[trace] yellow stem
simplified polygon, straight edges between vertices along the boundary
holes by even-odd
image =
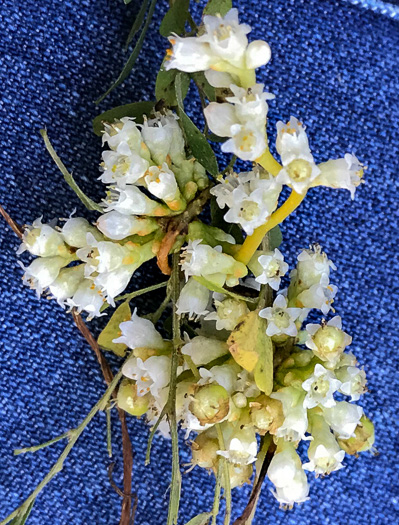
[[[276,160],[268,148],[264,151],[264,153],[255,161],[259,164],[267,171],[274,176],[277,176],[280,171],[281,171],[282,167]]]
[[[236,260],[247,265],[261,243],[263,238],[266,234],[266,233],[279,224],[286,218],[300,205],[306,194],[299,194],[294,191],[292,191],[290,195],[283,205],[274,212],[267,223],[257,228],[252,235],[247,237],[240,249],[235,256]]]

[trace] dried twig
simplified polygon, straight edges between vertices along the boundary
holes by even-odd
[[[23,236],[23,228],[18,225],[10,216],[0,204],[0,213],[13,231],[21,240]]]
[[[273,457],[275,452],[275,446],[272,441],[268,449],[264,460],[258,477],[251,493],[248,503],[241,516],[234,521],[233,525],[246,525],[247,521],[251,518],[252,511],[253,512],[260,494],[263,482],[266,476],[268,468]]]
[[[123,491],[118,489],[118,493],[123,498],[120,522],[120,525],[131,525],[137,503],[132,507],[132,498],[137,499],[137,495],[131,495],[132,483],[133,453],[132,446],[128,431],[125,412],[118,408],[118,413],[121,424],[122,432],[123,468],[124,473],[123,480]],[[72,314],[77,327],[94,352],[100,365],[105,382],[108,384],[112,381],[113,375],[108,363],[101,351],[97,342],[86,325],[79,313],[74,310]],[[115,399],[117,391],[116,389],[113,394]],[[112,478],[112,469],[111,471],[111,480]],[[113,481],[112,486],[115,486]]]

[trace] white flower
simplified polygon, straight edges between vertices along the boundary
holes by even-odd
[[[226,153],[231,153],[236,155],[241,159],[247,161],[254,161],[261,156],[267,147],[265,131],[254,124],[249,123],[244,125],[240,124],[234,124],[231,128],[231,138],[222,144],[221,150]]]
[[[181,354],[190,356],[196,366],[207,364],[228,353],[228,347],[226,342],[202,336],[196,336],[185,344],[181,349]]]
[[[42,294],[43,290],[52,284],[57,278],[61,269],[69,264],[70,260],[64,258],[59,256],[55,256],[51,257],[40,257],[32,261],[32,262],[26,269],[21,262],[20,265],[25,271],[23,278],[23,282],[31,288],[36,290],[38,298]]]
[[[169,157],[172,162],[178,165],[185,159],[184,142],[184,138],[180,127],[177,121],[178,117],[170,111],[165,114],[158,113],[155,118],[149,120],[145,119],[141,131],[142,137],[150,151],[151,156],[155,163],[160,165],[166,162]]]
[[[115,184],[122,188],[126,187],[126,184],[133,184],[139,181],[144,175],[149,165],[148,159],[143,158],[136,152],[131,150],[127,144],[128,143],[123,143],[118,146],[117,151],[109,150],[102,152],[102,159],[103,161],[101,165],[102,173],[99,179],[105,184]]]
[[[61,270],[58,276],[49,287],[49,289],[52,295],[57,301],[60,306],[64,307],[67,299],[72,297],[78,289],[78,287],[84,279],[84,264],[80,264],[80,265],[62,269]]]
[[[323,277],[320,284],[316,284],[298,294],[296,298],[297,304],[300,304],[302,307],[310,309],[320,309],[325,316],[332,308],[332,304],[338,289],[337,286],[330,284],[327,277]]]
[[[300,459],[293,444],[289,443],[283,443],[279,442],[278,451],[273,457],[270,463],[267,473],[268,477],[276,487],[276,492],[272,492],[281,505],[291,507],[296,503],[305,502],[308,498],[309,488],[306,476],[303,470]]]
[[[253,122],[261,127],[265,125],[268,108],[267,100],[273,100],[275,95],[263,91],[264,87],[264,84],[257,84],[247,89],[231,84],[230,88],[233,93],[234,97],[226,97],[227,102],[234,105],[234,107],[236,118],[236,122],[240,123]],[[207,109],[214,103],[211,103]]]
[[[146,196],[137,186],[127,186],[125,189],[115,188],[111,193],[108,200],[105,203],[105,211],[107,212],[115,210],[122,214],[131,215],[145,215],[156,216],[165,215],[165,211],[162,211],[162,205]]]
[[[352,338],[342,330],[342,324],[340,316],[336,316],[327,323],[322,325],[314,324],[310,324],[306,325],[307,338],[306,342],[306,346],[311,349],[316,356],[323,361],[328,363],[329,367],[336,365],[345,348],[352,342]]]
[[[88,313],[88,319],[106,314],[101,314],[100,310],[106,301],[104,295],[100,289],[96,287],[92,280],[84,279],[79,285],[76,291],[72,297],[67,299],[66,302],[71,308],[75,307],[79,313],[83,311]]]
[[[65,223],[61,230],[61,233],[63,238],[67,244],[75,248],[81,248],[87,246],[87,234],[89,233],[97,240],[101,240],[103,237],[100,232],[85,219],[80,217],[70,217]]]
[[[201,378],[197,384],[199,385],[203,385],[212,383],[216,383],[223,387],[229,394],[233,394],[236,379],[237,375],[237,371],[235,366],[230,364],[223,364],[225,365],[215,366],[208,370],[204,368],[200,368],[199,371]]]
[[[302,193],[306,191],[314,180],[320,173],[320,169],[316,165],[310,150],[307,136],[304,127],[295,117],[291,117],[290,121],[286,124],[280,121],[277,124],[277,137],[276,146],[277,150],[280,155],[283,167],[277,177],[278,182],[289,185],[298,193]]]
[[[298,256],[298,262],[296,270],[293,274],[301,284],[301,289],[309,288],[313,285],[320,284],[322,278],[329,277],[331,269],[336,270],[336,267],[332,261],[328,259],[327,255],[322,250],[321,245],[315,244],[308,249],[303,250]]]
[[[172,45],[172,50],[168,51],[164,66],[166,70],[175,69],[188,73],[208,70],[214,62],[216,57],[212,55],[208,44],[201,41],[196,37],[181,37],[174,35],[169,37],[169,41]]]
[[[122,145],[127,145],[131,151],[140,152],[142,145],[142,139],[139,128],[137,126],[133,118],[125,117],[120,120],[115,121],[113,124],[104,123],[104,132],[102,138],[103,145],[107,143],[110,148],[115,151]]]
[[[177,211],[185,207],[185,203],[182,198],[174,173],[169,169],[167,164],[163,162],[162,166],[153,166],[148,169],[145,177],[145,181],[149,192],[158,198],[166,202],[171,209]]]
[[[247,465],[255,462],[257,454],[257,444],[255,431],[251,428],[238,429],[234,428],[231,438],[225,441],[226,450],[219,450],[217,454],[227,459],[231,463],[239,465]]]
[[[216,320],[216,330],[233,330],[238,323],[241,317],[250,312],[245,303],[245,302],[236,300],[231,298],[227,298],[222,301],[215,300],[214,303],[217,310],[208,314],[205,318],[205,321]]]
[[[41,257],[64,256],[67,252],[64,240],[60,233],[53,228],[53,223],[47,224],[42,224],[42,216],[34,221],[32,225],[26,228],[23,234],[22,243],[18,249],[16,254],[20,254],[28,250],[33,255]]]
[[[122,371],[124,376],[136,381],[137,387],[137,393],[139,396],[143,396],[150,392],[157,399],[160,390],[161,390],[169,384],[171,361],[169,357],[161,355],[162,356],[154,356],[150,357],[144,361],[140,358],[133,357],[129,358],[123,366]]]
[[[320,364],[316,364],[312,375],[302,383],[302,387],[307,393],[304,402],[304,407],[310,409],[318,406],[333,407],[336,403],[332,395],[341,387],[341,381],[339,381],[331,371],[327,370]]]
[[[322,416],[312,416],[311,421],[311,431],[313,439],[310,443],[308,450],[308,454],[309,462],[302,465],[304,470],[315,472],[316,476],[323,475],[327,475],[334,471],[343,468],[342,462],[345,456],[345,452],[341,449]]]
[[[267,319],[268,323],[267,327],[266,334],[270,336],[284,334],[295,337],[298,332],[295,322],[304,312],[304,310],[300,308],[287,308],[287,302],[285,297],[280,294],[275,299],[272,307],[267,307],[259,312],[260,317]]]
[[[254,398],[260,395],[260,391],[256,385],[254,380],[253,375],[245,370],[238,373],[235,385],[235,390],[240,393],[242,393],[248,398]]]
[[[248,235],[252,235],[253,230],[265,223],[270,214],[268,209],[263,200],[263,192],[261,189],[253,191],[249,196],[241,186],[232,191],[232,195],[233,202],[228,212],[224,216],[225,222],[241,224],[241,226]]]
[[[320,174],[314,182],[314,186],[325,186],[333,188],[340,188],[349,190],[351,194],[351,198],[354,199],[356,188],[362,183],[363,167],[355,155],[347,154],[343,158],[329,161],[319,164]]]
[[[97,226],[100,231],[109,238],[113,240],[121,240],[132,235],[144,236],[150,234],[159,227],[155,219],[148,217],[140,217],[122,214],[116,211],[111,211],[100,216],[97,220]]]
[[[281,252],[277,248],[272,252],[266,253],[258,257],[258,261],[263,270],[262,273],[254,279],[259,283],[264,284],[268,284],[273,290],[277,291],[280,286],[281,278],[288,272],[288,264],[284,262],[284,258]]]
[[[131,320],[120,323],[121,336],[112,342],[125,344],[132,349],[144,347],[154,349],[165,349],[165,343],[160,333],[155,328],[154,324],[149,320],[142,318],[137,315],[137,308],[135,308],[131,318]]]
[[[215,196],[218,205],[222,210],[226,206],[231,207],[234,203],[233,193],[234,189],[240,187],[247,188],[247,183],[252,180],[256,179],[256,175],[254,171],[250,171],[248,172],[235,173],[231,173],[225,178],[220,180],[220,183],[211,188],[210,193]],[[251,190],[249,187],[249,193]]]
[[[204,286],[191,277],[187,282],[181,291],[176,304],[177,308],[177,313],[180,315],[187,313],[190,319],[202,316],[208,313],[207,307],[210,299],[210,291]]]
[[[285,387],[276,392],[272,393],[269,397],[279,400],[283,404],[284,421],[281,427],[278,428],[276,435],[288,441],[298,441],[305,438],[305,434],[308,426],[307,411],[303,404],[305,394],[299,389],[292,387]]]
[[[239,278],[244,277],[247,273],[247,269],[245,265],[235,260],[232,256],[222,253],[220,246],[215,248],[205,244],[201,244],[202,238],[194,241],[189,241],[182,258],[181,268],[185,273],[186,280],[191,276],[201,276],[223,287],[225,283],[229,286],[234,286],[238,284]]]
[[[337,404],[330,408],[324,408],[323,411],[324,416],[327,422],[340,439],[348,439],[353,436],[356,428],[363,414],[363,409],[357,405],[352,404],[345,401],[335,403]]]
[[[366,375],[363,369],[353,366],[344,366],[339,368],[336,372],[337,377],[342,383],[339,390],[343,395],[351,396],[351,401],[355,401],[359,400],[360,396],[366,391]]]
[[[277,183],[274,177],[266,178],[262,178],[258,172],[253,171],[237,174],[231,174],[219,184],[212,188],[211,193],[216,196],[218,206],[223,209],[226,205],[230,208],[223,218],[228,222],[240,224],[247,234],[252,234],[255,228],[265,223],[268,218],[277,207],[278,199],[281,189],[281,185]]]

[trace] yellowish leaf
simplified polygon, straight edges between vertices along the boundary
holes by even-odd
[[[119,325],[123,322],[131,319],[131,312],[129,302],[125,301],[116,309],[109,321],[101,333],[98,338],[98,343],[103,349],[114,352],[117,356],[124,356],[128,347],[124,344],[118,343],[113,343],[113,340],[117,338],[121,335]]]
[[[230,352],[237,363],[248,372],[253,372],[255,381],[258,388],[267,395],[271,393],[273,386],[273,345],[270,337],[266,333],[266,321],[258,316],[260,311],[256,310],[247,314],[231,333],[228,342]]]

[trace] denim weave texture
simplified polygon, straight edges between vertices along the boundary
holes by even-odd
[[[399,381],[397,349],[399,298],[398,278],[399,40],[399,3],[376,0],[242,0],[236,3],[243,21],[254,27],[250,39],[263,38],[272,45],[272,62],[257,76],[276,97],[269,109],[270,141],[275,142],[275,123],[294,115],[307,125],[310,143],[317,163],[353,151],[368,167],[365,183],[351,202],[348,191],[314,188],[299,209],[282,226],[284,241],[281,248],[292,268],[299,251],[317,240],[338,267],[331,280],[340,287],[334,306],[343,319],[344,329],[353,336],[352,350],[367,372],[369,391],[360,402],[376,427],[377,456],[346,457],[345,468],[322,480],[309,473],[311,499],[288,513],[279,509],[266,481],[254,525],[378,525],[399,523],[398,438]],[[92,133],[91,120],[99,113],[114,106],[153,97],[155,78],[167,44],[157,31],[168,2],[160,0],[134,73],[97,108],[93,102],[117,77],[128,56],[122,48],[140,3],[134,0],[126,7],[121,0],[66,0],[60,3],[47,0],[2,0],[0,8],[1,142],[0,155],[1,203],[17,222],[24,225],[44,214],[44,220],[67,216],[74,210],[92,220],[96,216],[86,211],[66,184],[45,150],[38,130],[45,126],[56,150],[85,192],[98,201],[103,195],[103,185],[97,179],[102,141]],[[104,383],[94,354],[80,335],[71,318],[54,301],[38,300],[33,292],[23,286],[15,252],[19,241],[5,223],[0,221],[1,322],[0,395],[0,520],[19,505],[48,471],[64,447],[61,442],[36,453],[13,457],[13,449],[41,443],[77,426],[104,391]],[[104,413],[97,415],[68,457],[62,471],[38,497],[28,522],[34,525],[117,525],[121,502],[107,479],[106,422]],[[134,449],[134,489],[138,494],[137,525],[159,525],[166,522],[171,455],[170,442],[156,437],[150,466],[143,466],[148,430],[144,422],[130,418],[129,426]],[[213,478],[197,468],[183,477],[180,523],[212,507]],[[154,263],[134,275],[133,289],[149,285],[162,278]],[[113,421],[115,468],[115,481],[121,485],[122,471],[119,423],[115,413]],[[134,304],[141,315],[151,312],[164,297],[161,292],[139,298]],[[251,487],[233,490],[234,518],[244,509]],[[190,461],[188,446],[181,440],[182,464]],[[91,330],[98,334],[105,318],[91,322]],[[26,265],[30,256],[20,257]]]

